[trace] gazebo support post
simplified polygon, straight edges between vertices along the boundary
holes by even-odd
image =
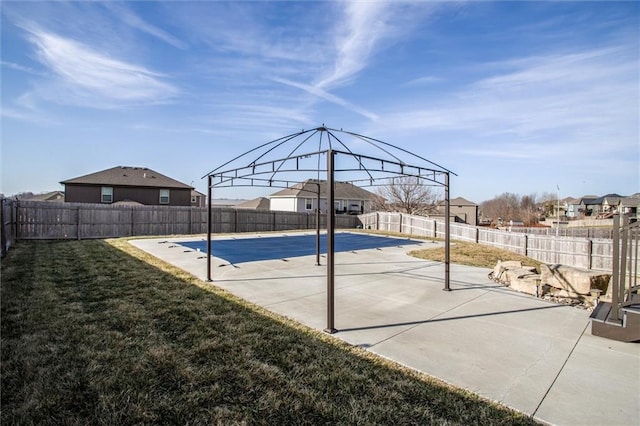
[[[317,187],[317,195],[316,218],[316,266],[321,266],[320,259],[320,217],[321,219],[320,210],[320,204],[321,200],[320,191],[321,187],[320,185],[320,181],[318,178]]]
[[[208,205],[207,214],[207,281],[210,282],[212,281],[211,258],[212,226],[212,177],[210,174],[208,177],[208,196],[207,201]]]
[[[445,182],[445,282],[444,291],[451,291],[450,284],[450,201],[449,178],[449,174],[448,172],[444,174]]]
[[[327,250],[327,327],[324,331],[331,334],[338,332],[334,326],[334,311],[335,301],[334,292],[335,288],[334,275],[334,259],[335,243],[334,239],[335,231],[334,184],[334,153],[330,148],[327,152]]]

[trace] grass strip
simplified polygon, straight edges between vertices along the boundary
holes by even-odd
[[[452,263],[470,266],[489,268],[494,268],[498,261],[509,261],[507,260],[521,261],[523,265],[530,266],[535,266],[540,272],[540,262],[526,256],[502,249],[471,242],[457,241],[452,241],[450,249],[450,259]],[[438,247],[426,249],[410,251],[409,255],[422,259],[435,261],[444,262],[445,254],[444,247]]]
[[[105,424],[443,424],[535,424],[531,418],[402,367],[242,301],[136,249],[123,240],[107,241],[19,242],[2,261],[1,305],[1,424]]]
[[[450,250],[450,261],[456,264],[494,269],[498,261],[521,261],[523,265],[530,266],[534,266],[540,271],[540,262],[529,257],[507,250],[472,242],[452,240]],[[421,259],[444,262],[445,252],[443,246],[435,246],[437,247],[410,251],[408,254]],[[387,231],[365,230],[360,232],[398,237],[443,242],[445,240],[429,237],[419,236]]]

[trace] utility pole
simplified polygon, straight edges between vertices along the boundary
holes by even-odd
[[[560,197],[559,199],[560,192],[559,185],[557,185],[557,212],[556,231],[556,236],[559,236],[559,232],[560,222],[559,217],[560,219]]]

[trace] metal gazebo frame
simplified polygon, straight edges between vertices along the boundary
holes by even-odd
[[[450,175],[455,173],[429,160],[386,142],[349,131],[323,126],[294,133],[265,143],[230,160],[203,176],[208,179],[207,248],[207,280],[212,281],[211,259],[212,255],[212,204],[213,188],[236,187],[258,187],[291,188],[300,183],[300,179],[284,179],[288,176],[315,172],[317,176],[316,239],[316,265],[320,266],[320,229],[321,173],[326,173],[327,191],[327,216],[326,220],[327,246],[327,324],[324,332],[335,333],[335,279],[335,173],[347,173],[358,178],[344,181],[359,186],[369,187],[393,184],[398,177],[415,178],[417,184],[443,187],[445,198],[445,276],[444,291],[450,291]],[[340,137],[351,137],[385,154],[385,159],[353,152]],[[318,148],[308,152],[301,152],[306,145],[310,145],[314,136],[318,136]],[[400,156],[408,156],[423,165],[411,165],[402,160]],[[339,155],[347,159],[345,166],[336,168],[336,159]],[[268,159],[282,149],[287,154],[283,157]],[[321,167],[321,156],[326,156],[326,168]],[[294,144],[293,149],[285,150],[289,144]]]

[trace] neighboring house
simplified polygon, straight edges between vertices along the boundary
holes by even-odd
[[[565,214],[567,218],[575,219],[580,217],[580,208],[581,204],[579,199],[569,197],[563,200],[565,210]]]
[[[243,209],[266,210],[270,210],[270,200],[264,197],[260,197],[255,199],[246,201],[242,203],[236,205],[235,207],[239,209]]]
[[[54,191],[46,193],[39,194],[24,198],[24,200],[33,201],[42,201],[61,202],[65,202],[65,193],[62,191]]]
[[[206,195],[194,189],[194,190],[191,191],[191,206],[194,207],[206,207]]]
[[[456,222],[465,223],[474,226],[478,225],[479,222],[478,217],[478,212],[479,206],[472,202],[461,197],[458,197],[450,200],[450,219]],[[438,202],[437,209],[442,216],[445,212],[445,200]]]
[[[618,196],[604,196],[602,203],[602,211],[605,213],[618,213],[618,209],[621,201],[624,197]]]
[[[247,200],[241,199],[214,199],[216,198],[212,199],[212,207],[223,208],[234,208],[238,205],[246,201]]]
[[[304,212],[310,212],[315,211],[319,207],[321,212],[327,213],[327,183],[323,180],[310,179],[275,193],[270,196],[270,210]],[[360,214],[372,211],[373,202],[378,195],[346,182],[335,182],[334,189],[334,209],[337,214]],[[320,187],[320,207],[318,204],[318,182]]]
[[[600,211],[600,205],[596,201],[599,197],[591,195],[588,195],[581,198],[579,211],[582,217],[593,216],[597,215]]]
[[[110,204],[122,201],[135,202],[145,205],[190,206],[193,187],[168,177],[148,168],[119,166],[83,176],[59,182],[65,186],[65,201],[69,202]]]
[[[618,194],[608,194],[601,197],[596,198],[590,202],[587,208],[591,207],[591,216],[601,215],[606,214],[612,214],[617,212],[617,208],[619,201],[623,197]]]
[[[630,219],[635,220],[633,221],[640,219],[640,198],[635,196],[629,197],[624,197],[620,200],[619,209],[620,213],[629,215]]]

